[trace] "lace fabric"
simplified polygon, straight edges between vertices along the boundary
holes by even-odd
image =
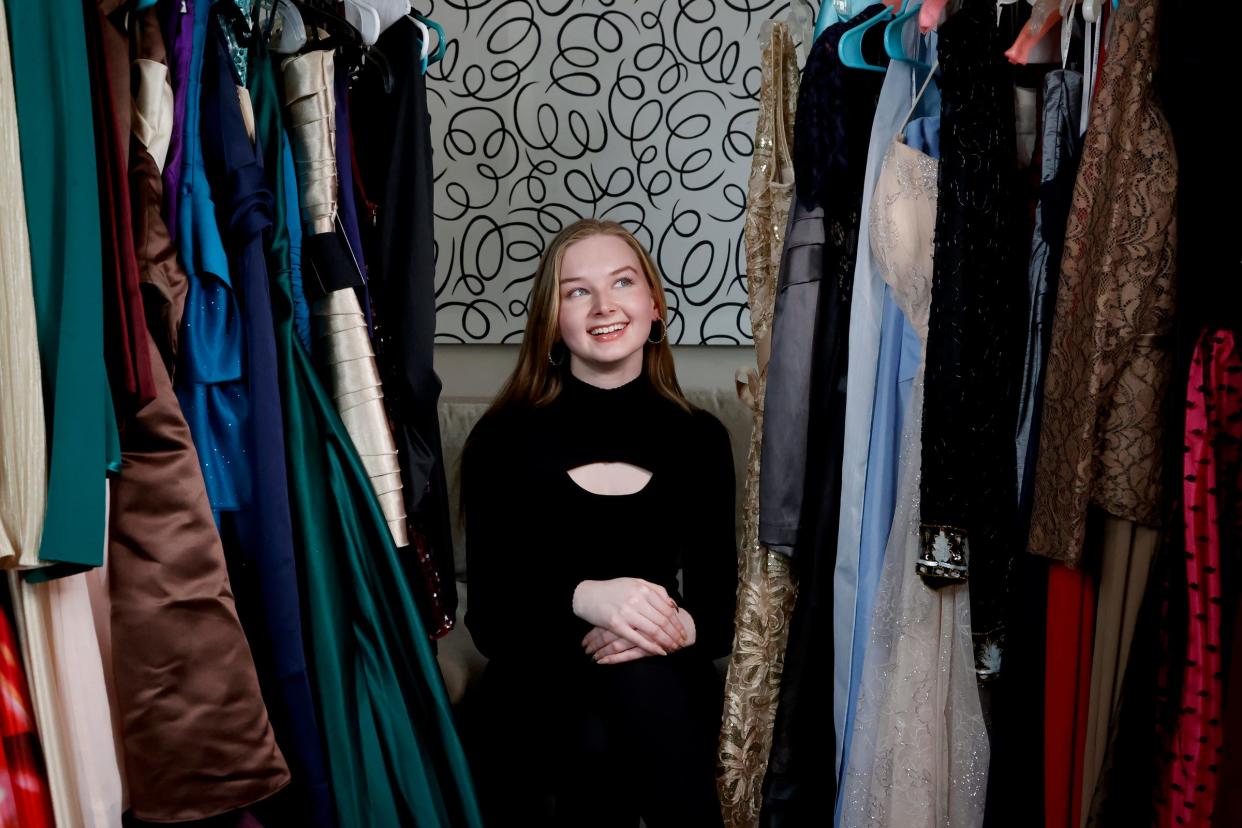
[[[1045,380],[1045,395],[1029,546],[1035,552],[1075,566],[1081,557],[1088,505],[1093,503],[1117,516],[1152,526],[1160,522],[1162,410],[1171,368],[1167,338],[1173,324],[1177,164],[1169,128],[1153,93],[1156,0],[1122,3],[1113,14],[1108,54],[1094,102],[1067,227],[1061,279]]]
[[[799,80],[794,45],[786,24],[777,21],[762,52],[763,72],[755,146],[750,176],[745,234],[750,312],[760,371],[753,403],[754,418],[749,449],[743,508],[743,541],[739,556],[739,579],[734,642],[727,676],[725,702],[718,757],[721,770],[718,786],[725,822],[732,827],[757,825],[788,633],[796,590],[788,557],[768,551],[758,540],[759,484],[767,358],[784,233],[793,194],[793,165],[788,140],[792,138]]]
[[[976,682],[971,633],[969,587],[966,583],[933,590],[916,574],[914,565],[920,555],[920,480],[924,365],[919,366],[914,381],[910,411],[902,431],[897,504],[876,599],[845,775],[841,825],[846,827],[961,828],[982,825],[990,749]],[[932,297],[932,244],[936,214],[938,161],[903,144],[899,135],[886,154],[869,214],[872,249],[897,302],[922,340],[926,342]]]

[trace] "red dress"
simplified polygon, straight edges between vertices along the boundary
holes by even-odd
[[[1172,755],[1159,804],[1160,826],[1211,826],[1217,791],[1217,761],[1222,748],[1222,617],[1221,540],[1217,491],[1217,462],[1237,453],[1242,430],[1242,397],[1238,378],[1242,375],[1242,358],[1236,350],[1233,334],[1227,331],[1205,331],[1195,349],[1188,380],[1184,445],[1183,510],[1188,594],[1186,604],[1188,635],[1178,716],[1170,750]]]
[[[55,825],[48,786],[43,767],[40,748],[35,731],[32,708],[20,655],[7,614],[0,608],[0,828],[37,828]]]

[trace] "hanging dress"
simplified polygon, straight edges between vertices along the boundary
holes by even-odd
[[[1159,828],[1211,828],[1218,787],[1237,783],[1218,776],[1220,755],[1224,750],[1222,721],[1225,690],[1223,569],[1221,520],[1231,509],[1218,495],[1225,470],[1236,467],[1242,436],[1242,354],[1231,330],[1205,330],[1196,349],[1188,377],[1183,468],[1183,523],[1187,593],[1184,610],[1188,634],[1185,663],[1181,668],[1179,711],[1169,750],[1170,761],[1157,803]],[[1231,481],[1223,490],[1235,491]]]
[[[4,828],[51,828],[56,825],[31,701],[28,691],[17,640],[10,622],[7,585],[0,582],[0,825]],[[3,35],[3,10],[0,6],[0,35]]]
[[[841,825],[850,828],[873,826],[885,828],[971,828],[982,824],[989,746],[976,682],[971,638],[969,589],[964,583],[932,589],[917,574],[914,566],[920,555],[920,477],[923,365],[916,373],[902,437],[897,506],[876,598],[849,754],[846,758]],[[936,213],[938,161],[909,147],[900,132],[888,149],[872,199],[869,220],[872,251],[904,314],[925,342],[931,305],[932,242]]]
[[[481,820],[444,687],[388,527],[363,465],[310,356],[295,334],[287,212],[299,210],[296,200],[284,196],[293,165],[290,144],[284,139],[276,75],[270,62],[262,59],[251,66],[249,84],[255,107],[257,141],[271,192],[275,194],[273,221],[267,252],[275,326],[294,532],[309,611],[304,618],[327,763],[340,826],[352,828],[375,825],[478,826]]]
[[[796,592],[788,557],[770,552],[758,540],[759,483],[766,376],[777,276],[793,191],[791,143],[797,97],[798,73],[795,48],[786,24],[775,23],[762,53],[763,74],[754,154],[751,167],[745,230],[749,303],[759,368],[752,404],[754,415],[748,458],[734,643],[728,670],[719,757],[722,774],[717,781],[727,827],[757,825],[760,807],[760,791],[768,759],[790,617]]]
[[[38,338],[47,452],[46,506],[37,556],[59,575],[102,562],[106,526],[104,474],[114,454],[116,432],[104,369],[103,282],[98,188],[93,141],[70,140],[77,130],[90,129],[91,102],[82,4],[65,2],[30,3],[6,2],[21,154],[22,192],[5,194],[24,201]],[[110,728],[108,717],[80,719],[74,715],[106,703],[97,648],[92,662],[88,657],[95,644],[89,603],[83,585],[32,584],[13,576],[15,612],[36,721],[45,750],[53,808],[59,826],[100,825],[119,811],[119,780],[110,736],[91,727]],[[81,663],[61,672],[76,647],[83,647]],[[98,768],[101,787],[93,786],[89,768]],[[48,577],[47,567],[27,575]],[[92,810],[91,802],[103,805],[103,814]],[[49,147],[58,148],[54,158],[48,158]]]
[[[0,6],[0,307],[3,311],[3,322],[0,326],[0,372],[5,390],[0,396],[0,484],[0,566],[5,568],[37,566],[46,495],[47,449],[31,262],[23,186],[21,156],[5,9]]]
[[[283,60],[284,96],[301,197],[301,212],[305,229],[304,248],[313,251],[303,271],[313,274],[314,280],[304,280],[304,286],[317,288],[311,307],[316,352],[341,417],[366,468],[396,546],[405,547],[409,542],[398,454],[383,401],[383,390],[365,316],[355,288],[366,285],[347,244],[338,234],[338,190],[335,136],[334,54],[330,51],[312,51]]]
[[[240,510],[220,515],[220,523],[245,565],[234,567],[232,581],[241,618],[252,648],[278,741],[291,764],[295,795],[284,798],[284,819],[325,828],[335,824],[319,725],[314,707],[304,642],[304,633],[285,458],[286,450],[265,242],[273,222],[273,196],[266,184],[262,159],[246,127],[253,122],[249,95],[241,84],[220,17],[214,17],[210,29],[202,83],[202,149],[229,249],[229,264],[241,312],[249,416],[245,422],[247,450],[253,475],[251,502]]]
[[[933,586],[971,581],[972,623],[980,679],[995,678],[1001,670],[1009,586],[1017,552],[1015,442],[1023,356],[1029,235],[1018,218],[1022,203],[1017,171],[1013,80],[997,27],[994,2],[966,0],[961,9],[939,26],[938,59],[942,68],[940,189],[936,217],[933,294],[925,354],[925,385],[920,502],[923,548],[916,569]]]
[[[790,623],[771,750],[763,788],[762,826],[796,825],[830,812],[836,795],[834,755],[823,748],[835,739],[835,709],[825,701],[833,696],[834,587],[847,376],[849,321],[869,136],[883,82],[877,73],[852,71],[842,64],[837,47],[850,22],[831,25],[812,47],[799,88],[794,151],[796,198],[791,210],[779,278],[772,332],[773,347],[766,390],[762,465],[781,472],[760,477],[760,538],[771,550],[791,554],[799,591]],[[870,61],[882,60],[881,28],[876,27],[862,45]],[[879,14],[884,8],[876,3],[858,16],[865,19]]]
[[[389,94],[378,77],[364,75],[351,89],[352,127],[355,167],[369,221],[364,223],[371,294],[374,300],[377,355],[401,463],[406,511],[413,526],[410,557],[417,557],[418,596],[430,634],[438,638],[454,626],[457,607],[457,581],[438,413],[441,382],[434,369],[436,317],[436,281],[432,141],[428,81],[420,65],[422,37],[412,20],[399,20],[379,38],[378,48],[390,57],[393,88]]]
[[[252,654],[241,626],[197,450],[170,377],[168,364],[176,354],[178,378],[187,371],[185,344],[190,337],[200,349],[214,346],[208,331],[177,330],[183,303],[195,292],[182,262],[195,262],[196,243],[210,240],[215,224],[215,206],[205,199],[207,187],[199,137],[199,80],[194,77],[190,97],[194,128],[187,135],[181,198],[182,241],[189,255],[178,257],[159,213],[163,135],[172,125],[156,125],[169,114],[145,107],[131,150],[131,185],[138,200],[134,216],[156,398],[123,422],[123,472],[113,483],[108,559],[112,660],[132,811],[140,820],[165,821],[201,819],[250,805],[288,784],[289,771],[275,740],[261,694]],[[145,17],[135,25],[142,55],[156,35]],[[139,96],[138,102],[167,101],[161,84]],[[203,17],[199,51],[205,42],[207,8],[201,6]]]
[[[93,142],[66,140],[84,125],[80,119],[91,110],[82,4],[63,0],[35,3],[6,1],[22,158],[22,171],[33,280],[48,451],[47,503],[39,552],[41,562],[98,567],[102,551],[99,541],[104,525],[103,478],[116,436],[101,351],[103,342],[102,283],[98,193]],[[48,147],[60,148],[54,160],[48,158]]]
[[[1128,0],[1112,13],[1105,59],[1093,99],[1068,218],[1046,368],[1028,549],[1077,570],[1099,563],[1099,599],[1087,601],[1095,615],[1095,636],[1077,646],[1092,651],[1090,671],[1056,655],[1057,643],[1049,640],[1049,681],[1077,668],[1089,699],[1081,778],[1072,777],[1060,808],[1072,818],[1072,798],[1083,797],[1083,810],[1100,816],[1118,805],[1118,825],[1144,821],[1133,808],[1143,800],[1129,795],[1130,784],[1147,785],[1136,769],[1154,754],[1154,723],[1144,713],[1120,735],[1129,746],[1118,754],[1106,746],[1117,736],[1121,699],[1115,685],[1127,663],[1147,664],[1157,645],[1127,651],[1125,639],[1146,640],[1135,632],[1150,560],[1156,555],[1163,516],[1165,400],[1173,368],[1169,338],[1174,326],[1174,264],[1177,234],[1175,210],[1178,163],[1169,128],[1151,84],[1157,57],[1156,0]],[[1059,722],[1049,722],[1045,732],[1058,735],[1060,755],[1045,757],[1049,767],[1069,768],[1079,752],[1069,734],[1078,703],[1066,699]],[[1088,787],[1096,774],[1109,788],[1120,784],[1110,805]],[[1131,767],[1111,782],[1109,753]],[[1055,599],[1056,580],[1050,580],[1050,602]],[[1071,577],[1053,568],[1052,579]]]
[[[896,504],[902,432],[915,373],[922,359],[922,342],[895,301],[872,250],[867,220],[859,226],[859,247],[855,266],[849,336],[849,352],[839,525],[833,581],[834,678],[833,689],[836,771],[839,778],[844,757],[849,751],[857,698],[875,598]],[[935,33],[924,42],[913,19],[903,32],[904,49],[928,65],[922,68],[898,61],[890,63],[872,124],[863,191],[862,216],[869,216],[882,161],[935,57]],[[938,118],[940,98],[934,79],[917,102],[915,113]],[[915,118],[906,130],[912,147],[920,119]],[[936,148],[915,146],[933,157],[938,157],[938,135]],[[841,799],[838,793],[836,811],[839,819]]]

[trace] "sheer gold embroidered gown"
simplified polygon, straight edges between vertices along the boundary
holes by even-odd
[[[749,300],[759,371],[751,376],[747,397],[754,411],[745,487],[743,541],[739,557],[739,582],[734,645],[729,666],[719,756],[721,771],[718,783],[725,823],[732,828],[757,825],[761,803],[761,790],[771,742],[785,648],[795,594],[788,558],[770,552],[758,542],[759,480],[764,398],[778,270],[793,190],[792,141],[799,77],[794,43],[786,24],[775,22],[762,52],[763,72],[754,152],[748,187],[748,208],[745,227]]]

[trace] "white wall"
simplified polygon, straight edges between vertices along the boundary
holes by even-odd
[[[443,397],[473,397],[490,398],[496,394],[512,369],[518,353],[518,345],[446,344],[435,346],[435,368],[443,383]],[[754,348],[730,346],[674,346],[673,351],[679,379],[684,389],[732,389],[736,368],[754,364]]]

